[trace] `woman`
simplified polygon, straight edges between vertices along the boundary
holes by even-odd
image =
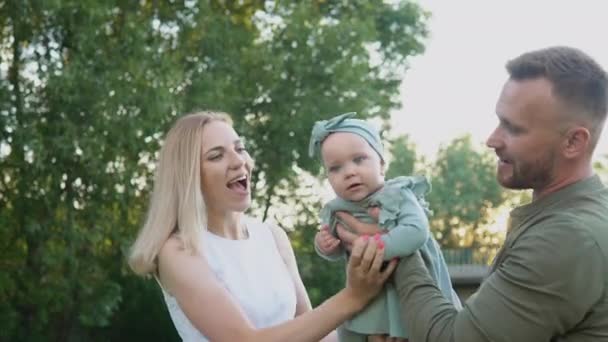
[[[230,118],[225,113],[203,112],[185,116],[179,119],[168,133],[161,150],[148,216],[132,248],[129,262],[133,270],[140,275],[154,275],[161,285],[169,311],[178,332],[184,341],[317,341],[329,334],[342,322],[363,308],[380,290],[395,266],[394,260],[384,271],[380,271],[383,252],[372,240],[364,237],[356,241],[348,267],[348,283],[344,289],[313,311],[298,271],[293,252],[286,234],[280,229],[244,215],[251,202],[250,192],[252,161],[242,141],[232,127]]]

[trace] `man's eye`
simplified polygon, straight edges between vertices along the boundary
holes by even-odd
[[[523,132],[523,130],[519,127],[513,125],[507,122],[501,122],[500,127],[501,125],[504,129],[510,133],[515,134],[519,134]]]
[[[505,128],[511,133],[514,134],[519,134],[523,132],[520,128],[510,125]]]

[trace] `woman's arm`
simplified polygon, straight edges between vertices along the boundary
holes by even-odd
[[[295,315],[298,316],[313,309],[312,306],[299,272],[295,256],[287,234],[283,229],[275,225],[270,225],[278,250],[291,275],[296,292],[297,303],[296,306],[296,311]],[[337,341],[337,335],[335,331],[333,331],[323,339],[324,342]]]
[[[383,284],[397,264],[393,261],[385,271],[380,271],[383,250],[376,248],[375,242],[362,239],[355,241],[348,267],[348,281],[346,287],[314,310],[307,311],[294,319],[273,327],[258,330],[251,324],[237,304],[217,280],[204,257],[199,254],[192,254],[184,250],[177,238],[171,238],[165,243],[159,255],[159,271],[162,284],[177,300],[181,308],[195,327],[212,341],[319,341],[344,321],[364,307],[381,289]]]
[[[296,316],[313,309],[304,285],[301,279],[293,250],[287,235],[283,229],[274,225],[269,225],[274,237],[277,248],[289,272],[293,282],[296,293],[297,302],[296,307]]]

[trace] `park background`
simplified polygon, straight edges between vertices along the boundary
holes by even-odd
[[[517,1],[442,1],[318,0],[302,1],[142,0],[138,1],[0,0],[0,307],[0,341],[178,341],[158,287],[153,280],[136,277],[126,266],[125,255],[145,216],[157,154],[164,133],[177,116],[200,109],[217,109],[231,113],[256,162],[252,214],[276,223],[287,230],[297,256],[300,272],[315,306],[343,285],[343,264],[329,264],[314,253],[311,242],[318,226],[317,214],[323,200],[332,195],[318,163],[307,156],[308,138],[314,121],[352,110],[381,127],[390,156],[389,176],[417,173],[429,176],[433,189],[428,198],[432,209],[431,228],[451,264],[488,264],[504,237],[504,221],[510,207],[529,200],[529,192],[503,191],[494,180],[495,156],[482,143],[496,123],[493,107],[505,77],[504,62],[529,49],[565,44],[583,48],[605,66],[608,54],[598,37],[608,31],[603,2]],[[601,139],[594,166],[605,180],[608,175],[608,151],[605,138]]]

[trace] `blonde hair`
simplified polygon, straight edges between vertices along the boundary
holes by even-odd
[[[199,250],[200,229],[205,229],[207,221],[205,205],[201,190],[201,154],[203,136],[202,132],[205,125],[214,121],[221,121],[232,125],[232,121],[227,113],[204,111],[186,115],[178,119],[167,134],[161,150],[155,174],[155,179],[146,220],[131,248],[128,262],[133,271],[140,275],[146,275],[157,272],[157,255],[168,238],[175,233],[182,243],[185,249],[194,252]]]

